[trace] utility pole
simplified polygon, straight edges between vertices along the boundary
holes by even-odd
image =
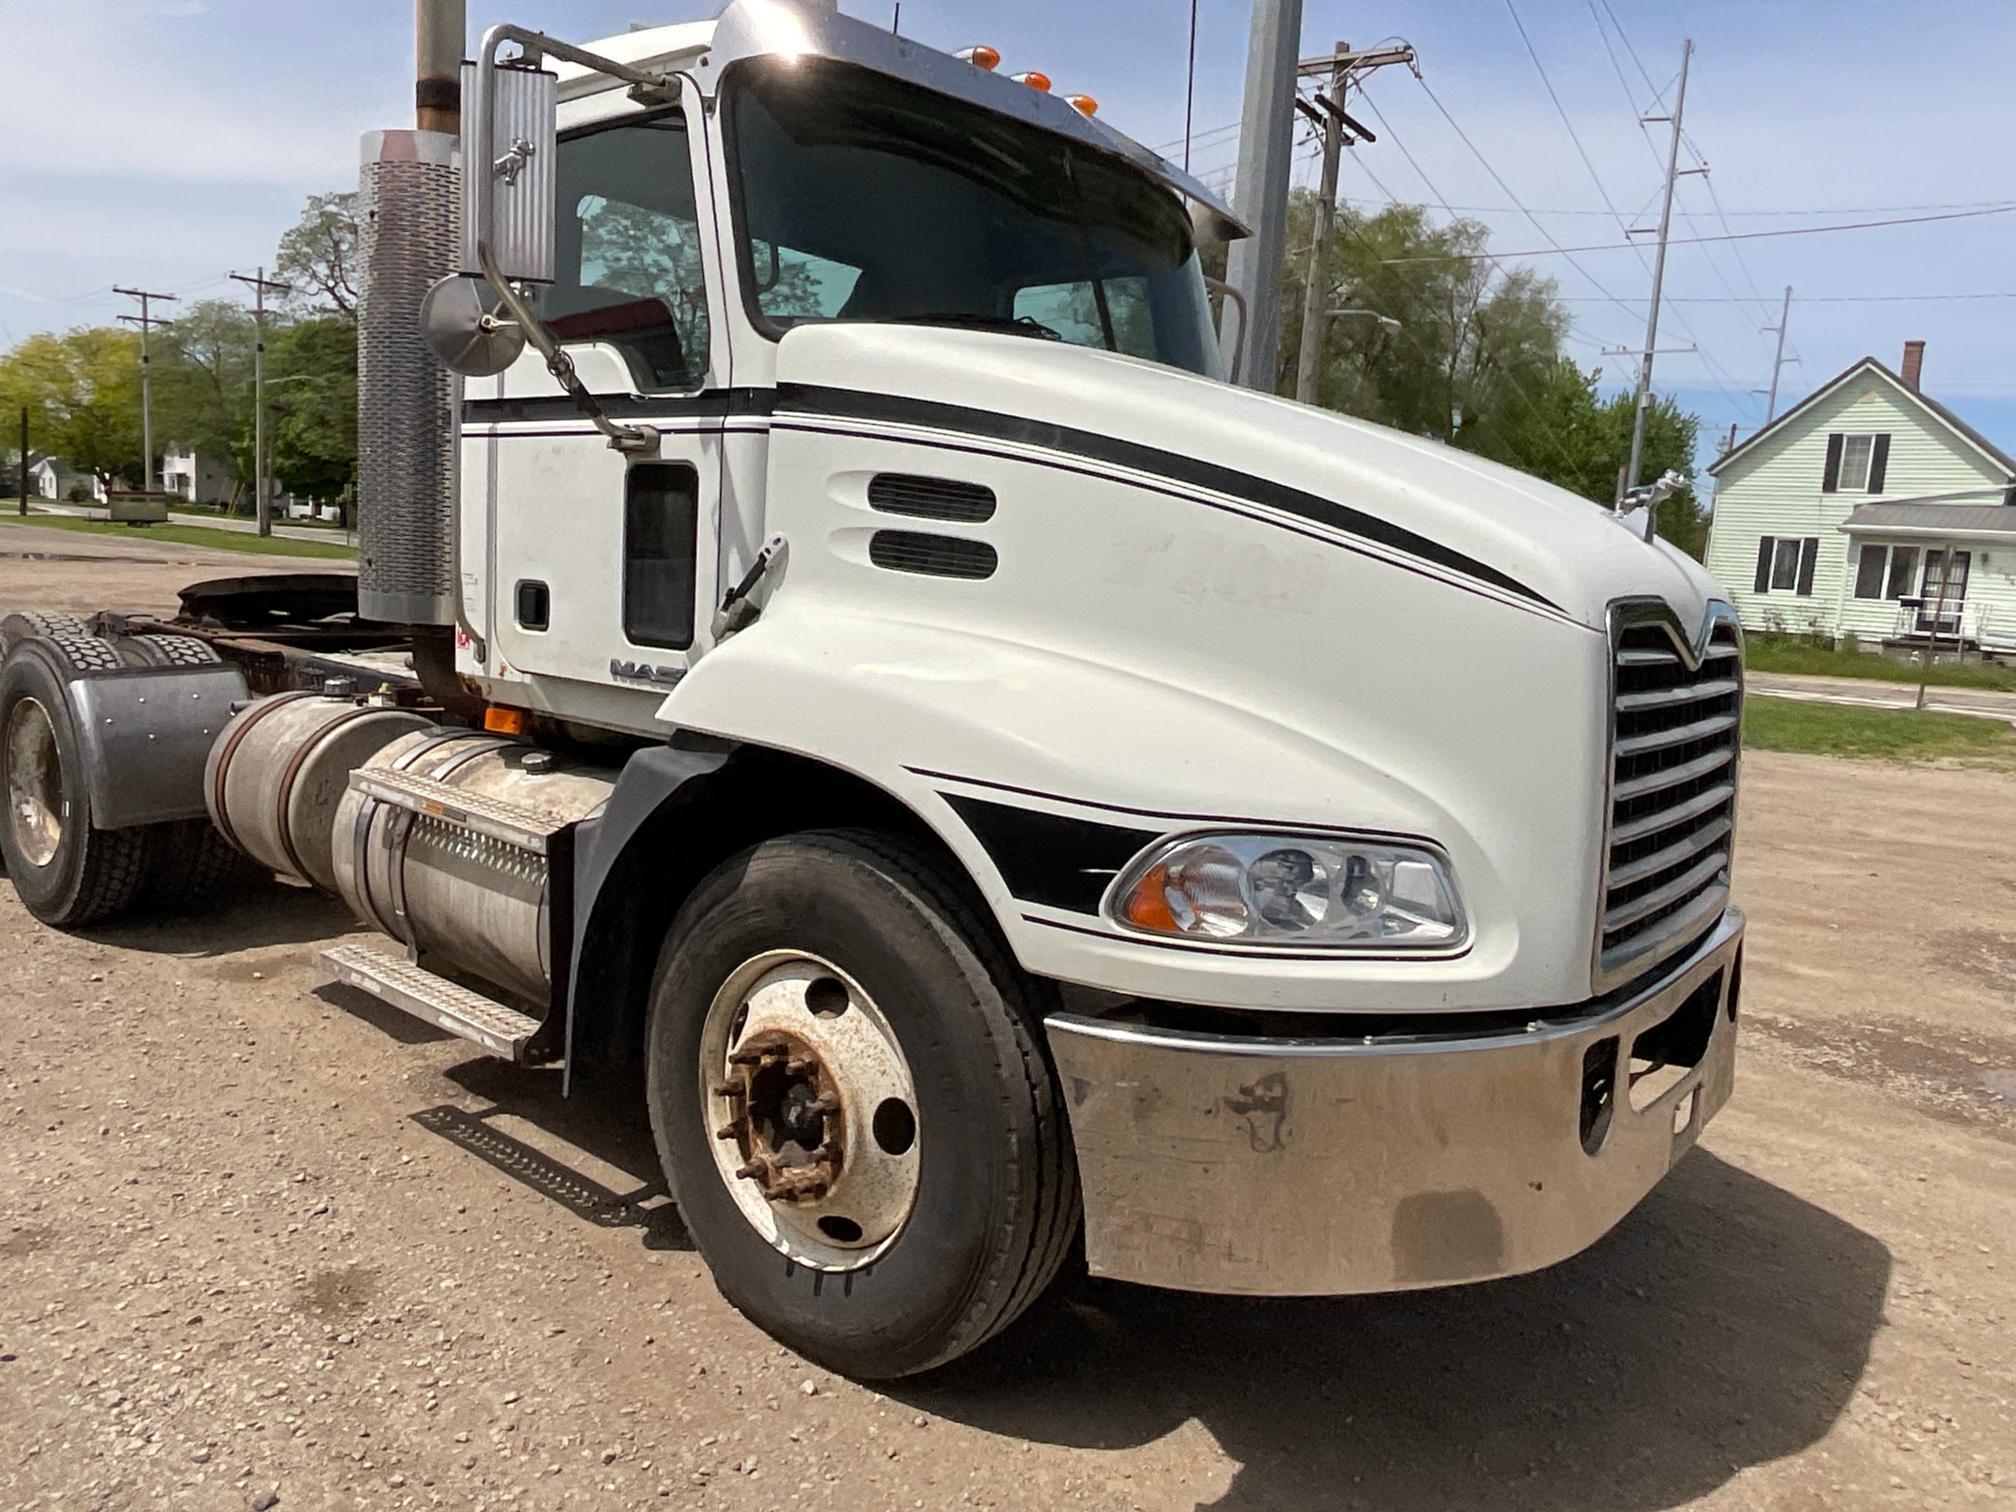
[[[258,536],[271,536],[271,494],[268,473],[265,430],[266,415],[263,362],[264,350],[264,296],[269,289],[279,293],[291,292],[291,286],[266,279],[263,264],[253,277],[232,273],[231,278],[252,287],[255,292],[255,331],[254,372],[255,394],[255,512]]]
[[[1624,493],[1638,486],[1651,393],[1665,267],[1676,182],[1680,172],[1678,164],[1684,106],[1692,44],[1690,39],[1683,41],[1683,53],[1674,108],[1670,117],[1643,117],[1647,124],[1670,120],[1672,127],[1656,257],[1654,263],[1646,337],[1635,398],[1633,431],[1625,478]]]
[[[171,321],[151,317],[151,302],[156,300],[175,302],[178,297],[171,294],[115,286],[113,292],[136,298],[140,301],[141,312],[138,316],[120,315],[119,320],[139,326],[141,340],[141,379],[144,489],[151,494],[155,486],[154,457],[152,441],[149,336],[152,327],[173,325]]]
[[[1319,275],[1333,225],[1342,149],[1359,138],[1376,142],[1376,136],[1344,111],[1346,93],[1354,74],[1399,62],[1414,65],[1414,49],[1403,46],[1362,54],[1353,52],[1341,41],[1328,58],[1304,59],[1297,65],[1300,76],[1328,74],[1328,94],[1318,90],[1313,104],[1296,97],[1296,107],[1315,122],[1322,134],[1322,170],[1314,217],[1304,296],[1295,398],[1305,404],[1315,403],[1330,293]],[[1357,138],[1347,135],[1346,126],[1357,134]]]
[[[1228,254],[1228,283],[1244,300],[1245,316],[1239,370],[1243,384],[1267,393],[1274,389],[1279,344],[1278,289],[1285,248],[1286,214],[1295,119],[1294,108],[1303,0],[1254,0],[1253,4],[1234,206],[1254,234],[1233,243]]]
[[[1793,291],[1791,286],[1787,286],[1784,291],[1780,320],[1776,328],[1777,342],[1768,401],[1766,424],[1770,423],[1775,415],[1776,398],[1778,394],[1780,373],[1784,360],[1784,349],[1787,326],[1789,322],[1789,306]]]
[[[24,404],[21,408],[21,438],[19,462],[19,514],[24,517],[29,513],[29,476],[30,409]]]

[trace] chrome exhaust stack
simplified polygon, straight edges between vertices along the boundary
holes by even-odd
[[[365,618],[394,624],[448,626],[456,622],[459,593],[455,570],[456,422],[459,380],[439,363],[422,336],[421,304],[430,286],[456,268],[459,240],[459,178],[460,68],[465,26],[462,0],[416,0],[416,129],[368,132],[363,138],[358,215],[360,227],[358,398],[359,609]]]

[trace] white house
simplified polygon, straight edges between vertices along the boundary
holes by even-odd
[[[73,485],[82,484],[88,487],[91,499],[100,505],[107,502],[106,486],[95,475],[77,472],[61,457],[45,454],[31,464],[29,471],[31,483],[38,495],[46,500],[57,501],[66,500]]]
[[[172,445],[163,452],[159,487],[192,503],[227,503],[232,496],[234,479],[230,468],[180,445]]]
[[[1717,484],[1705,564],[1727,590],[1746,629],[1811,633],[1874,644],[1939,634],[1991,651],[2016,651],[2016,461],[1920,388],[1924,342],[1907,342],[1900,373],[1866,356],[1711,465]]]

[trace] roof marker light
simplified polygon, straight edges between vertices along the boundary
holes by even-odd
[[[986,71],[991,71],[998,67],[1001,56],[996,48],[982,44],[962,49],[953,55],[958,58]]]
[[[1011,76],[1014,81],[1042,92],[1048,92],[1051,88],[1052,82],[1049,76],[1039,71],[1031,70]]]
[[[1075,93],[1064,97],[1066,102],[1087,118],[1096,116],[1099,106],[1098,101],[1092,96],[1082,93]]]

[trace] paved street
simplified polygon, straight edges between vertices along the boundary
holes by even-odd
[[[276,519],[271,533],[276,536],[330,545],[357,545],[355,532],[280,522]],[[207,513],[178,511],[171,509],[169,515],[170,522],[236,532],[256,533],[256,521]],[[48,500],[35,500],[31,507],[49,512],[96,519],[106,519],[107,511],[101,507],[64,503]]]
[[[1909,709],[1915,707],[1918,689],[1915,681],[1884,681],[1750,671],[1745,675],[1748,693],[1857,707]],[[1942,687],[1935,684],[1927,688],[1927,706],[1942,711],[2016,722],[2016,693],[1966,688]]]

